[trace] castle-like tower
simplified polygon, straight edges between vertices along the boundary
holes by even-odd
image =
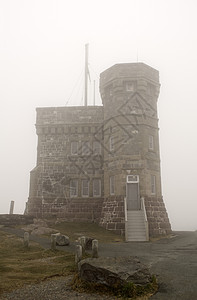
[[[125,236],[127,241],[142,240],[148,240],[150,236],[154,236],[170,233],[171,229],[169,221],[162,197],[161,186],[160,163],[157,106],[157,101],[160,87],[158,71],[142,63],[130,63],[126,64],[117,64],[103,72],[100,77],[100,90],[103,106],[38,108],[36,125],[38,138],[37,167],[31,171],[29,200],[27,206],[27,213],[44,217],[54,215],[72,221],[94,221],[108,229]]]
[[[102,73],[100,79],[100,89],[104,110],[104,137],[103,141],[104,149],[104,199],[101,222],[111,229],[126,229],[127,238],[131,240],[134,235],[138,240],[139,234],[135,233],[133,229],[142,227],[145,220],[145,225],[149,225],[149,231],[151,235],[155,235],[164,234],[170,231],[170,226],[162,198],[161,187],[160,161],[157,108],[157,103],[160,87],[158,71],[142,63],[130,63],[126,64],[117,64]],[[140,237],[145,239],[144,232]],[[148,237],[148,231],[146,227],[146,234]],[[120,211],[119,215],[115,212]]]

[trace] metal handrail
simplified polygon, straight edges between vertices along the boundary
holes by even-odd
[[[144,212],[145,221],[148,222],[146,211],[144,199],[142,196],[141,201],[141,208]]]
[[[125,222],[127,222],[127,206],[126,197],[124,197],[124,204],[125,218]]]
[[[127,213],[127,204],[126,197],[124,197],[124,204],[125,218],[125,241],[128,241],[128,230],[127,225],[128,227],[127,220],[128,222]]]
[[[141,209],[143,210],[144,214],[145,223],[146,231],[146,238],[148,242],[149,239],[149,234],[148,221],[146,211],[144,198],[142,196],[141,201]]]

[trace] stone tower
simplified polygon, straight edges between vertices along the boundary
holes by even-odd
[[[169,221],[162,197],[161,184],[157,107],[157,100],[160,88],[158,71],[142,63],[130,63],[126,64],[117,64],[103,72],[100,77],[100,90],[103,106],[67,107],[59,107],[37,108],[36,132],[38,136],[37,159],[37,164],[30,174],[30,190],[26,213],[39,217],[57,216],[69,221],[81,221],[96,222],[107,229],[126,236],[126,240],[148,240],[149,236],[155,236],[163,234],[168,234],[171,230]]]
[[[104,110],[104,121],[103,126],[104,130],[104,200],[101,221],[102,225],[109,229],[117,230],[120,233],[126,229],[127,239],[133,240],[131,236],[135,236],[134,240],[142,239],[147,240],[148,230],[150,235],[157,235],[169,233],[171,230],[168,218],[162,198],[161,185],[160,162],[158,127],[157,103],[160,87],[158,71],[142,63],[127,63],[125,64],[117,64],[103,72],[100,77],[100,89]],[[147,226],[146,231],[146,238],[144,233],[139,236],[132,231],[131,226],[137,229],[145,222]]]

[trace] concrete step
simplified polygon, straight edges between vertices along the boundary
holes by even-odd
[[[139,229],[131,229],[131,228],[127,230],[128,233],[137,234],[145,234],[145,227],[143,230]]]
[[[146,241],[146,230],[144,217],[144,213],[141,209],[140,211],[127,211],[127,235],[128,241]]]
[[[146,238],[142,238],[144,239],[140,238],[133,238],[129,239],[128,237],[128,242],[141,242],[146,241]]]
[[[136,240],[140,241],[141,239],[142,241],[146,240],[146,236],[129,236],[128,239],[129,241]]]
[[[144,224],[139,226],[136,225],[136,224],[132,226],[132,224],[128,224],[127,228],[133,230],[140,230],[141,231],[145,229],[146,228]]]
[[[138,234],[142,235],[140,234],[145,235],[146,233],[145,229],[141,230],[137,229],[128,229],[127,232],[131,234]]]
[[[137,211],[127,211],[127,215],[133,215],[131,216],[138,215],[143,215],[143,211],[141,210]]]

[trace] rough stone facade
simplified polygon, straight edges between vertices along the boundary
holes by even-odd
[[[13,214],[0,214],[0,225],[7,226],[24,225],[32,224],[33,222],[33,216],[29,215]]]
[[[149,231],[152,236],[169,233],[171,229],[166,210],[162,199],[161,188],[160,163],[157,108],[157,100],[160,88],[158,71],[142,63],[131,63],[127,64],[117,64],[100,74],[100,90],[103,106],[38,108],[36,126],[38,138],[37,165],[30,173],[30,192],[26,212],[39,217],[56,216],[72,221],[87,221],[98,222],[102,226],[117,233],[124,235],[125,229],[125,213],[124,200],[127,195],[127,179],[129,175],[135,175],[139,177],[139,191],[140,197],[144,197],[149,225]]]

